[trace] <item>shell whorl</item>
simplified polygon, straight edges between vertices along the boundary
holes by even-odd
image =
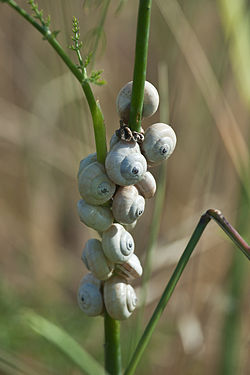
[[[133,238],[130,233],[126,231],[122,225],[115,223],[117,224],[112,224],[110,228],[102,234],[102,245],[105,256],[113,263],[123,263],[127,261],[134,252],[134,242]]]
[[[86,266],[88,270],[92,272],[95,277],[100,280],[105,280],[109,278],[112,274],[113,268],[113,264],[105,257],[102,246],[101,241],[100,241],[96,239],[89,239],[85,245],[82,255],[82,260]]]
[[[128,318],[132,313],[136,307],[137,299],[135,292],[132,286],[126,283],[124,279],[118,276],[113,276],[104,283],[104,303],[108,313],[113,319],[119,320],[123,320]]]
[[[138,189],[140,193],[145,199],[149,199],[153,197],[156,191],[156,182],[153,175],[148,171],[147,171],[144,176],[142,180],[140,181],[135,185],[137,189]]]
[[[82,170],[92,163],[97,161],[97,156],[96,152],[90,154],[86,157],[80,161],[79,169],[78,171],[78,176],[77,174],[78,178]]]
[[[147,168],[147,163],[145,157],[141,154],[139,145],[135,142],[131,143],[122,141],[120,141],[115,144],[107,155],[105,163],[106,172],[110,179],[116,184],[122,186],[126,186],[135,184],[142,179],[146,172]]]
[[[128,186],[120,187],[117,191],[113,199],[112,210],[114,218],[119,222],[125,224],[130,224],[137,220],[144,212],[145,204],[145,200],[139,193],[136,187],[132,185]]]
[[[98,162],[93,162],[86,167],[81,170],[78,177],[78,186],[80,194],[85,201],[90,204],[95,205],[101,205],[109,200],[113,195],[115,191],[116,187],[114,183],[108,177],[105,172],[104,166]]]
[[[133,254],[126,263],[121,264],[117,264],[115,267],[115,273],[128,280],[130,279],[134,279],[138,278],[142,276],[143,271],[139,258],[134,254]]]
[[[142,144],[142,151],[147,160],[151,166],[159,164],[162,161],[166,159],[171,155],[175,148],[176,144],[176,136],[174,130],[169,125],[162,123],[156,123],[147,128],[145,132],[144,138],[144,142]]]
[[[109,208],[107,207],[103,207],[99,206],[91,205],[87,203],[83,200],[79,200],[77,204],[77,208],[80,219],[83,223],[92,228],[98,231],[102,232],[106,230],[112,225],[113,221],[113,217]]]
[[[90,316],[96,316],[100,315],[103,311],[103,297],[100,289],[101,287],[101,282],[94,277],[93,275],[89,276],[88,273],[81,281],[78,290],[77,298],[79,306],[83,312]]]
[[[124,85],[117,96],[116,103],[116,107],[120,118],[126,123],[128,123],[130,111],[131,100],[133,81],[131,81]],[[145,80],[144,93],[144,99],[143,104],[142,117],[149,117],[153,115],[157,111],[159,103],[159,96],[158,92],[154,86],[149,82]]]

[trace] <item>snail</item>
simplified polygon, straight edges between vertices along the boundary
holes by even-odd
[[[151,166],[157,165],[162,161],[166,159],[171,155],[175,148],[176,142],[176,136],[174,130],[169,125],[162,123],[157,123],[152,125],[145,131],[144,140],[142,144],[142,152]]]
[[[90,154],[85,158],[80,161],[79,169],[77,177],[78,175],[78,178],[82,170],[92,163],[97,161],[97,154],[95,153],[91,153],[93,154]]]
[[[117,224],[112,224],[110,228],[102,234],[102,245],[105,256],[113,263],[123,263],[127,261],[134,252],[134,242],[133,238],[130,233],[126,231],[122,225],[115,223]]]
[[[139,258],[134,254],[132,254],[132,255],[126,263],[121,264],[117,264],[115,267],[115,273],[126,279],[130,279],[131,278],[133,279],[141,277],[143,271]]]
[[[116,101],[116,107],[120,118],[128,125],[129,117],[131,100],[133,81],[129,81],[125,86],[124,85],[118,94]],[[149,82],[145,80],[144,93],[144,99],[143,104],[142,117],[149,117],[153,115],[157,111],[159,103],[159,95],[155,87]]]
[[[92,205],[87,203],[83,200],[79,200],[77,204],[77,208],[80,219],[83,223],[92,228],[98,231],[102,232],[106,230],[112,225],[113,221],[113,217],[111,212],[109,208],[108,207],[104,207]]]
[[[136,183],[142,179],[146,172],[147,168],[147,163],[145,157],[141,154],[139,145],[135,142],[118,141],[112,148],[107,155],[105,162],[106,173],[109,177],[115,184],[123,186],[132,185]]]
[[[88,240],[84,248],[82,255],[82,260],[86,266],[88,270],[92,272],[95,277],[100,280],[105,280],[107,279],[112,275],[113,267],[112,263],[106,258],[103,251],[101,242],[99,240],[95,239],[92,239]]]
[[[155,193],[156,189],[156,182],[153,175],[148,171],[147,171],[144,176],[142,180],[140,181],[135,185],[137,189],[138,189],[140,193],[145,199],[149,199],[153,197]]]
[[[97,279],[91,274],[87,274],[81,281],[79,286],[77,298],[79,306],[83,312],[84,312],[89,316],[95,316],[100,315],[103,311],[103,297],[101,291],[101,282]]]
[[[78,177],[78,186],[80,194],[85,201],[90,204],[97,205],[101,205],[109,200],[113,195],[115,191],[116,187],[114,183],[109,179],[105,172],[104,166],[98,162],[93,162],[86,167],[82,169]]]
[[[144,212],[145,204],[145,200],[139,193],[136,187],[132,185],[128,186],[120,187],[117,191],[113,198],[112,211],[114,217],[116,221],[126,224],[130,224],[137,220]]]
[[[118,276],[112,276],[110,279],[104,282],[104,302],[107,312],[113,319],[120,320],[128,319],[136,307],[137,299],[135,292],[132,286],[128,284],[124,279]]]

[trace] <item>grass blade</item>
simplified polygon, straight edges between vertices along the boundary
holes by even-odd
[[[32,311],[25,311],[23,314],[23,318],[28,325],[37,333],[59,348],[62,351],[85,373],[90,375],[103,374],[105,373],[104,368],[88,353],[67,333],[61,328],[57,326],[41,316],[37,314]]]

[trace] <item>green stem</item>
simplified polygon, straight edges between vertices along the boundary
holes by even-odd
[[[105,368],[108,374],[113,375],[120,375],[122,372],[121,354],[120,343],[120,322],[111,318],[106,311],[105,314],[104,320],[105,336]]]
[[[140,0],[139,6],[137,26],[136,46],[135,53],[134,73],[133,78],[133,85],[131,103],[129,123],[130,128],[135,131],[140,131],[141,127],[141,122],[143,105],[144,93],[144,89],[146,77],[147,59],[150,22],[151,8],[152,0]]]
[[[93,123],[97,155],[97,159],[99,162],[104,164],[106,156],[107,151],[106,140],[106,133],[103,115],[98,102],[95,99],[91,88],[88,82],[84,80],[84,76],[74,63],[69,57],[64,50],[48,27],[42,26],[13,0],[6,0],[5,2],[8,4],[14,9],[24,18],[39,31],[54,49],[80,83],[82,87],[88,103],[92,118]]]
[[[250,259],[250,246],[243,240],[239,234],[226,220],[219,210],[210,209],[200,218],[199,222],[192,235],[171,277],[154,312],[140,340],[129,364],[124,374],[125,375],[130,375],[134,374],[136,368],[142,356],[142,355],[148,344],[155,328],[169,300],[186,265],[202,234],[210,220],[214,219],[231,239],[235,242],[241,251]]]

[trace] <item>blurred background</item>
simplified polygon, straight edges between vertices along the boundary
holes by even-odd
[[[35,29],[6,4],[0,4],[0,229],[1,242],[0,263],[0,374],[81,374],[79,367],[54,344],[37,333],[23,317],[26,310],[41,316],[64,330],[99,361],[103,362],[103,318],[87,318],[79,309],[76,300],[76,293],[80,279],[87,272],[80,259],[84,243],[97,234],[80,223],[76,209],[79,198],[76,177],[80,160],[95,150],[95,146],[90,113],[80,85],[49,45]],[[127,364],[136,341],[135,328],[138,324],[138,314],[142,314],[141,330],[148,321],[171,274],[201,215],[209,208],[218,208],[249,242],[249,206],[250,184],[249,174],[250,44],[249,1],[219,0],[215,1],[153,0],[147,78],[160,90],[161,108],[153,117],[143,122],[143,128],[166,117],[177,134],[178,140],[176,150],[168,162],[162,208],[156,223],[153,214],[155,199],[148,201],[145,212],[133,232],[136,244],[136,253],[144,264],[150,241],[150,233],[159,224],[158,240],[150,246],[153,250],[150,265],[152,273],[148,284],[146,306],[122,324],[123,363]],[[249,374],[250,362],[250,301],[249,264],[216,224],[210,223],[207,228],[170,301],[137,370],[136,374],[245,374]],[[116,96],[122,86],[133,78],[133,69],[138,1],[92,0],[87,1],[39,0],[45,16],[51,14],[51,30],[61,30],[58,40],[66,50],[71,43],[72,16],[79,18],[84,55],[94,51],[91,69],[104,69],[105,87],[92,87],[104,113],[108,140],[120,124],[115,105]],[[162,179],[163,169],[156,167],[151,170],[157,180]],[[18,0],[19,5],[28,10],[26,1]],[[76,63],[75,53],[68,49],[68,53]],[[135,284],[140,296],[140,281]]]

